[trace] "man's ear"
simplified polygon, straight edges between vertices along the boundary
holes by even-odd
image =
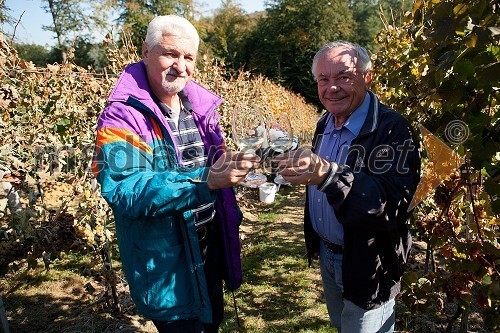
[[[144,42],[142,45],[141,53],[142,55],[143,60],[147,59],[149,51],[148,48],[147,44]]]
[[[364,77],[365,84],[369,87],[371,85],[372,79],[372,72],[371,70],[365,74],[365,79]]]

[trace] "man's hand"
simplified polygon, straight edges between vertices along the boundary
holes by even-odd
[[[210,168],[207,179],[207,184],[210,190],[230,187],[235,185],[244,180],[250,170],[257,168],[259,165],[260,157],[256,154],[245,152],[234,152],[228,151],[223,154]]]
[[[294,185],[304,184],[307,185],[315,185],[320,184],[328,173],[330,168],[330,163],[326,160],[313,153],[310,149],[301,149],[281,154],[275,157],[272,162],[278,162],[278,169],[280,173],[284,178],[287,181]]]

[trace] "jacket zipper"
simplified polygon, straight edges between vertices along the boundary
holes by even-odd
[[[132,106],[141,111],[148,113],[156,121],[162,132],[163,137],[163,141],[168,150],[169,141],[168,143],[167,138],[171,139],[170,135],[168,131],[155,113],[142,103],[134,97],[130,96],[127,100],[127,103]],[[197,289],[202,307],[205,307],[205,303],[201,289],[199,277],[199,271],[194,259],[194,255],[188,228],[186,223],[182,223],[185,230],[188,247],[190,252],[191,262],[196,280]],[[171,158],[171,154],[167,153],[167,157],[169,161],[171,167],[178,164],[177,153],[173,154],[173,161]],[[169,143],[173,147],[175,147],[173,141]]]

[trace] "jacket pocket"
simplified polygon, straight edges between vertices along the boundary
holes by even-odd
[[[152,311],[167,311],[173,315],[182,313],[189,310],[193,306],[194,300],[189,269],[185,259],[184,249],[182,245],[167,247],[164,251],[154,250],[145,250],[135,249],[134,254],[135,278],[135,285],[144,305]]]

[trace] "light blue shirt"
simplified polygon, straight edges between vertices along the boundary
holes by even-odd
[[[327,120],[324,132],[318,139],[317,147],[317,154],[321,157],[329,161],[339,164],[345,164],[349,148],[353,139],[357,137],[365,120],[368,113],[370,102],[370,97],[367,92],[361,105],[357,108],[340,128],[335,128],[333,115],[329,114]],[[344,241],[344,234],[342,225],[339,222],[332,207],[328,202],[325,193],[318,190],[316,185],[311,185],[307,187],[308,193],[308,201],[311,220],[314,229],[320,237],[334,244],[343,245]]]

